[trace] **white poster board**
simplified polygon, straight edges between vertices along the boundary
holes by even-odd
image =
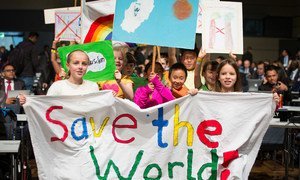
[[[202,23],[203,28],[202,37],[202,48],[208,53],[227,53],[231,52],[235,54],[243,54],[243,26],[242,19],[243,21],[242,14],[242,3],[238,2],[205,2],[203,5],[203,16]]]
[[[75,11],[79,12],[80,10],[80,6],[76,7],[71,7],[61,8],[45,9],[44,12],[44,18],[45,24],[54,24],[55,22],[55,12],[58,11]]]
[[[70,41],[80,40],[81,38],[81,21],[80,12],[72,11],[57,11],[59,12],[55,12],[55,39]]]
[[[203,4],[205,2],[219,2],[219,0],[199,0],[198,9],[197,20],[197,24],[196,33],[202,33],[202,20]]]

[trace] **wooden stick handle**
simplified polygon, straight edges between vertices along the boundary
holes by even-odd
[[[157,46],[157,59],[160,60],[161,58],[160,49],[162,48],[159,46]]]
[[[152,60],[152,71],[150,71],[154,73],[155,69],[156,53],[156,46],[153,46],[153,51],[152,55],[153,53]]]

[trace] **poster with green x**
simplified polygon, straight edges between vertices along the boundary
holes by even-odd
[[[99,41],[101,42],[96,42],[85,44],[79,44],[70,46],[66,46],[58,48],[59,57],[60,57],[62,66],[65,70],[67,73],[68,69],[66,63],[67,65],[67,57],[69,53],[75,50],[81,50],[85,52],[89,57],[90,61],[87,71],[84,77],[84,79],[96,82],[101,81],[114,79],[114,72],[116,69],[113,52],[113,49],[111,41]]]

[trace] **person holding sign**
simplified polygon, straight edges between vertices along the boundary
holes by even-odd
[[[164,69],[163,68],[161,64],[157,62],[155,62],[155,66],[154,71],[151,71],[152,67],[152,63],[148,63],[145,68],[145,72],[147,76],[148,80],[148,85],[140,87],[136,90],[134,98],[134,102],[141,108],[144,109],[150,107],[170,101],[174,99],[174,98],[169,88],[165,87],[162,83],[161,81],[163,74]]]
[[[114,52],[113,50],[115,62],[117,70],[115,72],[115,80],[113,80],[101,81],[97,83],[99,86],[101,91],[102,90],[112,90],[115,97],[126,98],[130,100],[133,100],[134,93],[133,92],[133,83],[129,76],[122,76],[121,72],[122,72],[124,66],[127,62],[126,63],[125,53],[125,49],[120,47],[116,47],[118,48],[114,48]]]
[[[73,50],[67,57],[67,66],[69,70],[68,72],[67,79],[54,82],[50,87],[47,93],[47,95],[53,95],[51,96],[60,95],[81,95],[91,93],[98,92],[98,85],[95,83],[87,80],[83,80],[83,76],[84,76],[87,70],[89,62],[89,58],[85,52],[81,50]],[[22,105],[26,103],[26,97],[23,95],[19,96],[21,106]]]

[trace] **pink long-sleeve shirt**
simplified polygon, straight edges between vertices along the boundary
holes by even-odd
[[[151,90],[148,85],[140,87],[136,90],[134,97],[134,101],[140,108],[144,109],[150,107],[167,102],[173,100],[174,98],[169,88],[165,87],[159,79],[158,76],[156,76],[152,79],[151,83],[152,82],[154,86],[154,90]],[[151,94],[153,96],[150,98]]]

